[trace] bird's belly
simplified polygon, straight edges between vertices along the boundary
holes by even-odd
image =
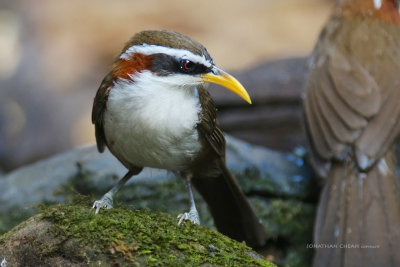
[[[200,145],[197,134],[194,131],[188,132],[180,136],[169,136],[164,132],[155,132],[150,129],[143,128],[138,129],[137,125],[131,126],[116,123],[112,128],[106,130],[107,142],[112,152],[125,163],[140,167],[149,167],[165,169],[174,171],[183,170],[188,163],[193,159],[199,150]]]
[[[198,120],[198,108],[196,103],[183,107],[180,105],[163,104],[152,101],[153,104],[136,103],[134,98],[128,103],[114,99],[109,100],[104,120],[104,129],[107,143],[112,153],[126,165],[130,166],[159,168],[174,171],[183,170],[195,157],[200,150],[201,145],[196,127]]]

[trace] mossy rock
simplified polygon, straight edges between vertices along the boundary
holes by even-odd
[[[109,210],[102,210],[100,214],[95,215],[87,201],[78,204],[58,205],[43,208],[41,213],[24,222],[9,232],[0,237],[0,260],[4,258],[10,266],[146,266],[276,266],[265,260],[245,244],[235,241],[211,229],[186,222],[181,226],[177,226],[177,219],[165,213],[146,210],[130,210],[123,208],[117,208]]]
[[[258,249],[260,253],[280,266],[305,267],[311,264],[312,249],[306,247],[311,241],[315,204],[317,200],[318,190],[304,158],[304,151],[299,148],[292,154],[283,154],[251,145],[227,136],[227,164],[251,203],[256,214],[261,220],[269,239],[266,247]],[[0,236],[19,223],[41,211],[35,206],[40,203],[65,203],[75,199],[77,195],[87,195],[94,200],[99,198],[116,183],[127,170],[107,151],[101,155],[93,145],[73,150],[16,170],[0,180]],[[145,168],[142,173],[128,182],[114,198],[114,207],[124,206],[133,209],[147,209],[170,214],[174,216],[188,209],[189,203],[187,191],[183,179],[165,171]],[[208,207],[196,190],[194,194],[202,225],[215,229]]]

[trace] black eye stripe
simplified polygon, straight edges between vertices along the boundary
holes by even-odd
[[[179,69],[181,73],[188,74],[197,74],[206,73],[210,71],[211,69],[207,67],[202,64],[198,63],[196,63],[187,59],[183,59],[179,61]]]
[[[207,67],[200,63],[195,62],[188,59],[178,59],[172,56],[165,54],[160,53],[155,55],[152,61],[151,67],[153,72],[160,76],[165,76],[174,74],[178,73],[183,74],[194,75],[211,72],[211,67]]]

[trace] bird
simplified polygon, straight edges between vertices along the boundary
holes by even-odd
[[[144,167],[164,169],[176,174],[186,181],[190,202],[190,210],[178,215],[178,226],[187,220],[199,225],[200,221],[193,196],[192,183],[207,203],[217,229],[222,233],[239,241],[245,241],[250,247],[262,247],[266,241],[266,235],[263,227],[238,184],[226,166],[225,151],[225,139],[217,119],[217,108],[205,86],[209,83],[218,84],[232,91],[251,104],[251,100],[245,88],[232,76],[216,66],[211,56],[203,45],[187,36],[171,30],[145,30],[134,35],[126,44],[103,80],[94,99],[92,114],[98,151],[103,152],[106,147],[128,170],[125,176],[109,191],[101,199],[94,202],[93,206],[96,210],[112,208],[114,195],[131,177],[140,173]]]
[[[320,34],[309,60],[309,70],[303,102],[306,134],[308,138],[310,160],[313,168],[323,184],[316,213],[314,228],[314,238],[315,254],[313,260],[313,267],[324,266],[400,266],[400,207],[399,188],[396,165],[395,141],[399,135],[400,125],[400,0],[343,0],[338,2],[330,18]]]

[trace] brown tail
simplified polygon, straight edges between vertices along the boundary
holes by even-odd
[[[395,153],[391,151],[369,170],[364,173],[357,170],[353,163],[337,163],[333,165],[321,195],[319,206],[317,212],[314,237],[317,246],[313,267],[360,266],[400,266],[400,204],[399,193],[395,162]]]
[[[218,231],[238,241],[245,241],[247,245],[255,248],[263,246],[266,241],[266,235],[263,227],[254,213],[247,199],[225,164],[221,162],[220,164],[221,173],[216,177],[194,177],[192,181],[195,187],[205,200],[208,205]]]

